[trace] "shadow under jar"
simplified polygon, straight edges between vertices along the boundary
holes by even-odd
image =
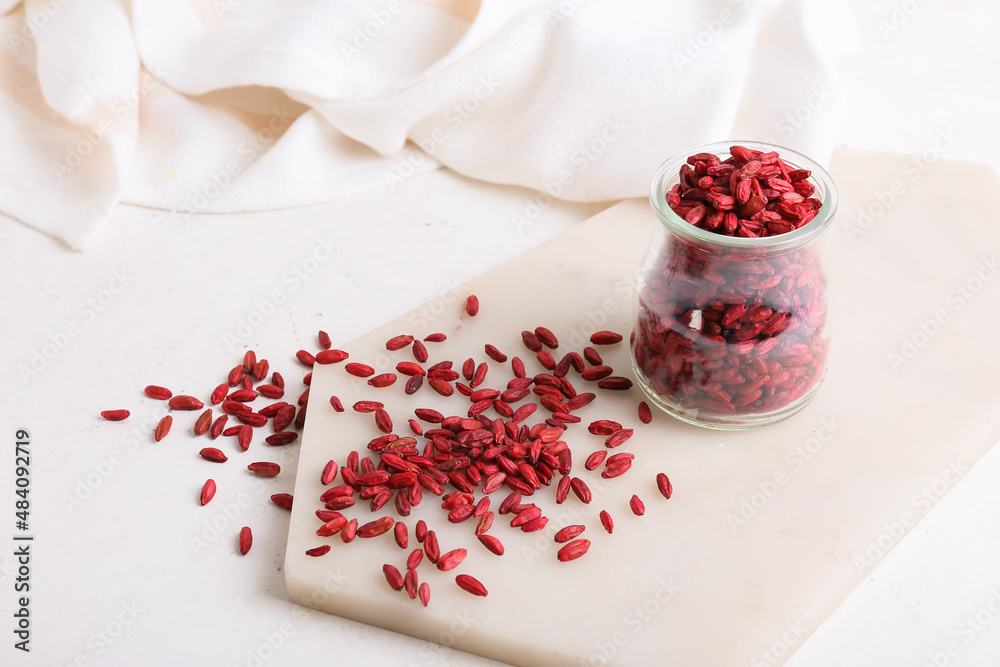
[[[722,142],[697,147],[662,164],[651,182],[650,201],[660,223],[639,272],[636,323],[631,350],[634,369],[641,387],[654,404],[681,420],[700,426],[722,429],[749,429],[781,421],[802,409],[816,393],[824,375],[829,342],[825,329],[827,313],[826,282],[816,247],[817,237],[831,224],[838,202],[833,180],[819,164],[789,149],[759,142]]]

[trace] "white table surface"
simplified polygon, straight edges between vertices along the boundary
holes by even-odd
[[[260,484],[230,466],[217,472],[221,492],[206,515],[195,500],[206,469],[186,431],[191,420],[175,417],[175,436],[154,445],[146,435],[163,410],[140,393],[151,382],[205,394],[240,360],[244,347],[228,336],[276,291],[281,301],[246,340],[295,386],[301,373],[292,355],[300,347],[313,348],[320,327],[342,343],[601,211],[607,204],[550,204],[527,229],[513,225],[512,215],[526,215],[535,192],[480,183],[443,170],[415,178],[397,187],[315,207],[260,214],[196,217],[122,206],[96,245],[81,255],[15,222],[0,218],[0,273],[4,288],[0,341],[5,376],[0,384],[0,436],[5,444],[0,501],[8,510],[0,558],[0,617],[6,618],[0,664],[215,665],[487,665],[496,663],[298,607],[287,601],[281,569],[287,516],[257,501],[276,491],[291,491],[294,447],[280,460],[289,474]],[[1000,451],[994,449],[876,566],[867,579],[809,640],[791,643],[791,665],[994,665],[1000,655],[1000,573]],[[876,3],[853,2],[861,27],[860,51],[838,63],[850,104],[842,146],[921,154],[940,132],[954,130],[958,137],[944,157],[1000,164],[1000,49],[994,35],[1000,8],[987,0],[900,0]],[[14,433],[18,427],[32,431],[32,653],[12,649],[16,567],[12,553]],[[236,553],[232,535],[248,521],[254,523],[255,546],[246,558]],[[206,516],[230,523],[221,536],[195,549],[188,539],[203,535]],[[114,425],[98,418],[100,409],[131,408],[131,420]],[[30,365],[35,351],[51,355],[36,375],[23,380],[17,368]],[[891,21],[894,5],[908,18],[884,38],[877,22]],[[51,341],[69,326],[74,333],[61,349]],[[222,494],[236,487],[247,493],[248,502]],[[222,514],[227,501],[237,507],[232,521]],[[142,434],[135,442],[127,436],[132,427]]]

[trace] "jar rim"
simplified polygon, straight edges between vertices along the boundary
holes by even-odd
[[[689,148],[661,164],[651,180],[649,197],[651,206],[664,226],[678,236],[701,245],[708,245],[731,249],[765,249],[771,251],[790,250],[801,246],[813,240],[828,227],[832,221],[838,205],[838,193],[832,178],[823,166],[795,150],[771,143],[748,140],[730,140],[704,144]],[[799,228],[783,234],[758,238],[722,235],[690,224],[674,212],[666,202],[666,193],[679,179],[680,167],[686,163],[688,156],[698,153],[729,154],[730,147],[736,145],[765,152],[775,151],[784,162],[794,169],[808,169],[811,173],[809,180],[816,188],[815,196],[823,203],[817,214],[811,221]]]

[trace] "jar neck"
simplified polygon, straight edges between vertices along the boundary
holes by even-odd
[[[809,158],[793,150],[768,143],[749,141],[728,141],[707,144],[688,149],[683,155],[678,155],[664,162],[653,177],[650,187],[650,204],[666,231],[681,240],[714,251],[737,255],[757,256],[782,254],[814,242],[832,221],[837,208],[838,196],[833,180],[823,167]],[[798,229],[774,236],[752,238],[722,235],[690,224],[674,212],[666,202],[666,194],[680,179],[679,173],[689,154],[712,153],[724,160],[733,144],[767,153],[774,151],[791,169],[806,169],[812,173],[808,180],[815,188],[814,196],[823,203],[813,219]]]

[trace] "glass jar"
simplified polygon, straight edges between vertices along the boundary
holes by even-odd
[[[831,178],[821,166],[791,149],[750,141],[717,143],[697,147],[662,164],[651,181],[650,203],[660,222],[639,271],[636,322],[631,349],[634,369],[640,385],[653,404],[683,421],[710,428],[747,429],[778,422],[801,410],[815,396],[824,375],[829,342],[825,329],[827,311],[826,282],[816,248],[817,237],[830,225],[837,207],[837,193]],[[822,202],[814,217],[797,229],[772,236],[751,237],[728,236],[688,223],[667,204],[668,191],[681,181],[680,172],[691,154],[712,154],[725,162],[734,144],[763,153],[776,152],[788,168],[812,172],[805,180],[816,189],[812,197]]]

